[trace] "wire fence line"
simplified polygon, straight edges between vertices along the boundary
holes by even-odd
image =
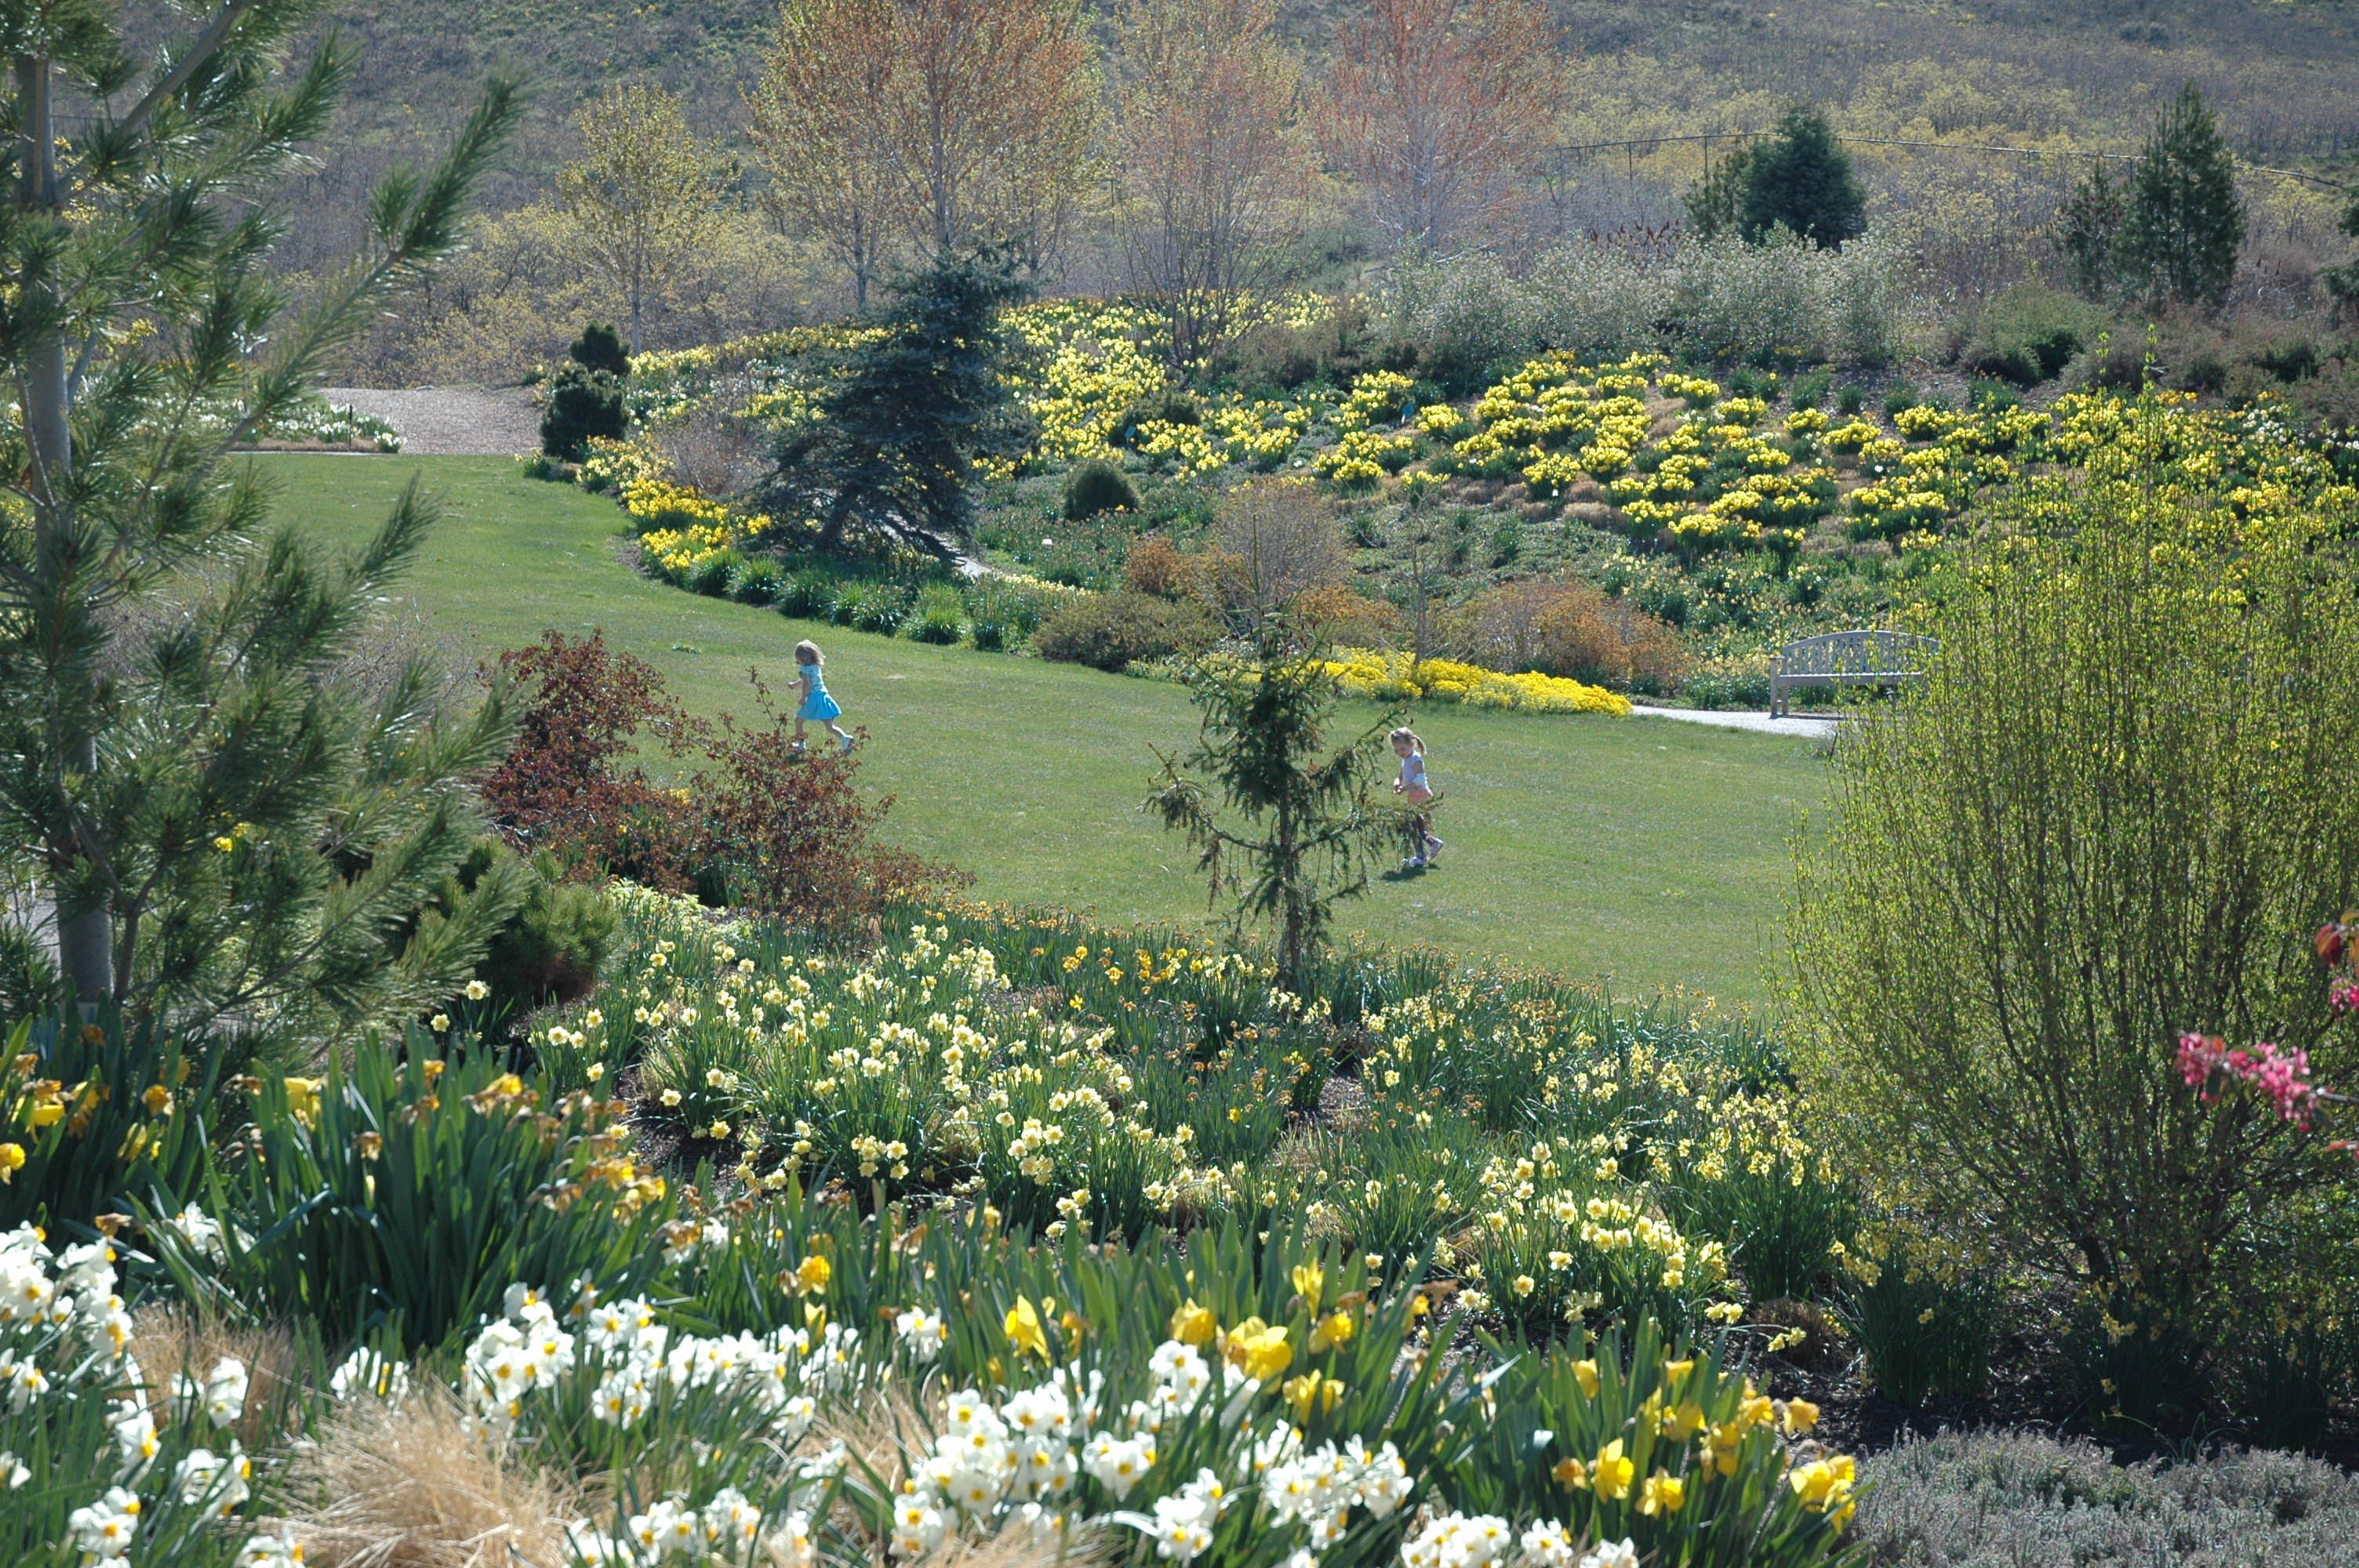
[[[1936,150],[2007,154],[2042,157],[2136,163],[2142,155],[2067,147],[2033,147],[1839,134],[1833,139],[1852,145],[1898,146]],[[1624,150],[1634,176],[1636,150],[1649,150],[1670,144],[1757,141],[1777,135],[1772,131],[1740,130],[1672,135],[1589,143],[1560,145],[1552,150],[1559,157]],[[2231,153],[2239,167],[2254,173],[2277,175],[2335,190],[2353,190],[2354,184],[2303,171],[2260,165]]]

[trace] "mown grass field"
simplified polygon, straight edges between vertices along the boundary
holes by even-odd
[[[1104,919],[1203,922],[1206,891],[1180,846],[1136,810],[1156,765],[1152,749],[1181,746],[1194,731],[1193,710],[1179,687],[1068,666],[875,637],[693,595],[636,577],[615,559],[621,516],[608,501],[525,478],[508,459],[269,456],[255,460],[282,482],[279,514],[325,539],[357,543],[380,523],[394,494],[415,473],[445,501],[444,517],[399,594],[430,634],[467,658],[484,659],[555,627],[578,634],[602,627],[612,645],[644,656],[694,712],[752,711],[749,668],[781,693],[792,681],[791,645],[810,635],[828,649],[830,681],[852,724],[867,727],[864,781],[897,796],[890,837],[975,872],[979,896],[1093,908]],[[1797,827],[1826,800],[1826,763],[1811,742],[1736,733],[1667,720],[1527,718],[1434,709],[1417,714],[1445,801],[1438,828],[1451,847],[1430,872],[1382,879],[1341,918],[1343,929],[1606,978],[1624,993],[1680,985],[1738,1004],[1763,1001]],[[1374,724],[1379,710],[1363,703],[1348,718]]]

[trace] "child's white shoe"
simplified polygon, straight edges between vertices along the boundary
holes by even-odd
[[[853,746],[853,738],[848,734],[841,738],[842,754],[848,755]]]

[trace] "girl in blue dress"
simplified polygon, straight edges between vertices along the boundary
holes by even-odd
[[[826,689],[823,673],[824,655],[814,643],[805,640],[796,644],[795,658],[803,696],[795,714],[794,745],[799,749],[804,745],[806,721],[821,722],[840,741],[843,753],[849,753],[854,739],[835,722],[842,711]]]

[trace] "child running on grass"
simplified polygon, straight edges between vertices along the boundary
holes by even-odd
[[[823,672],[824,657],[816,643],[807,640],[798,643],[794,652],[803,697],[796,711],[793,744],[798,750],[804,747],[806,720],[821,722],[840,741],[842,752],[848,755],[854,739],[835,722],[842,711],[826,689]]]
[[[1422,741],[1413,730],[1405,727],[1391,730],[1388,739],[1401,763],[1399,774],[1392,788],[1419,811],[1408,822],[1410,856],[1404,861],[1404,870],[1422,869],[1430,864],[1445,843],[1431,832],[1431,814],[1422,809],[1438,797],[1428,780]]]

